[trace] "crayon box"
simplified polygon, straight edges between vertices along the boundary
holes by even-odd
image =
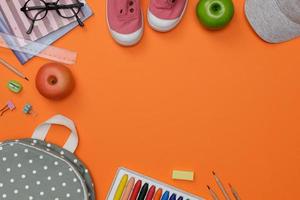
[[[191,194],[164,183],[143,175],[125,168],[119,168],[113,182],[109,192],[107,196],[106,200],[133,200],[131,199],[138,200],[204,200],[204,198]]]

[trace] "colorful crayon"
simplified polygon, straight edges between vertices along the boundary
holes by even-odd
[[[140,190],[142,182],[140,181],[142,180],[138,180],[135,185],[133,189],[132,193],[129,199],[132,200],[136,200]]]
[[[134,186],[135,180],[133,177],[131,177],[128,182],[124,190],[123,194],[121,198],[121,200],[128,200],[131,192]]]
[[[155,193],[156,187],[153,185],[152,185],[149,190],[146,197],[146,200],[152,200]]]
[[[130,170],[125,168],[120,168],[114,180],[114,182],[110,189],[110,191],[105,199],[114,200],[181,200],[204,199],[180,190],[176,188],[154,179]]]
[[[142,188],[138,197],[138,200],[144,200],[147,193],[149,184],[147,183],[145,183],[142,187]]]
[[[169,198],[169,191],[167,191],[165,192],[164,193],[162,197],[161,200],[168,200]]]
[[[169,200],[176,200],[176,195],[177,194],[173,193],[170,198]]]
[[[154,200],[161,200],[162,193],[162,189],[160,187],[155,194],[155,195],[153,199]]]
[[[114,200],[120,200],[125,187],[128,179],[128,175],[126,174],[125,176],[124,174],[117,188],[114,198]]]

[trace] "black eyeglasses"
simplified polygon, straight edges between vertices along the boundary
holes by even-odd
[[[31,20],[32,22],[27,32],[25,33],[30,34],[31,34],[33,30],[35,22],[41,20],[45,18],[49,11],[55,10],[60,17],[69,19],[75,17],[76,17],[77,21],[80,26],[84,26],[83,22],[81,20],[78,15],[84,5],[84,4],[77,0],[73,1],[76,3],[69,4],[65,3],[68,1],[64,0],[58,0],[55,2],[46,2],[43,0],[28,0],[25,4],[21,9],[21,11],[25,14],[27,18]]]

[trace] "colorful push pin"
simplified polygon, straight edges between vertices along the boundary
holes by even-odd
[[[16,107],[15,106],[14,104],[10,99],[5,106],[0,110],[1,114],[0,112],[0,116],[3,116],[4,113],[9,110],[13,111]]]
[[[34,111],[33,113],[33,108],[31,104],[28,103],[24,105],[23,109],[23,113],[27,115],[33,114],[37,115]]]

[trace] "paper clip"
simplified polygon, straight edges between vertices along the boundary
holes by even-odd
[[[9,110],[13,111],[16,107],[15,106],[14,104],[10,99],[5,106],[0,110],[1,114],[0,112],[0,116],[3,116],[4,113]]]

